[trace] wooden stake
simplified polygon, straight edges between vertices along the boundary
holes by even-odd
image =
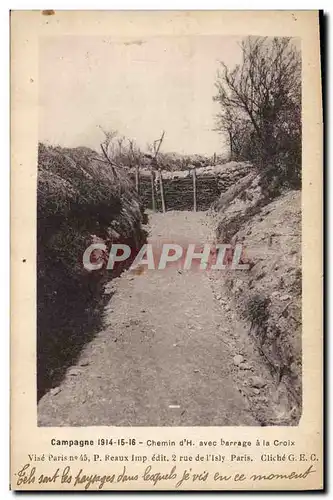
[[[160,139],[156,140],[153,145],[155,154],[155,159],[157,159],[157,156],[165,135],[165,131],[163,131],[163,132]],[[158,143],[158,146],[156,146],[156,143]]]
[[[153,167],[156,168],[158,164],[157,159],[158,154],[165,135],[165,131],[162,132],[161,138],[153,142],[154,156],[152,160],[151,173],[152,196],[152,207],[154,212],[156,208],[155,202],[154,183],[154,174]],[[163,196],[162,203],[163,208],[163,212],[165,212],[165,208],[164,197],[163,189],[161,189],[161,196]],[[160,175],[160,183],[162,183],[162,179]]]
[[[139,194],[139,167],[140,166],[136,165],[135,176],[135,180],[136,190]]]
[[[152,199],[152,209],[154,212],[156,211],[155,196],[154,176],[154,172],[152,169],[151,171],[151,181]]]
[[[196,168],[194,167],[192,171],[193,181],[193,208],[196,213],[197,210],[197,204],[196,187]]]
[[[164,214],[166,211],[165,203],[164,192],[163,182],[162,173],[161,169],[159,169],[159,174],[160,188],[161,194],[162,210]]]
[[[141,154],[139,149],[137,148],[135,153],[134,145],[134,141],[133,140],[129,140],[129,148],[131,152],[131,159],[130,164],[131,168],[135,163],[135,182],[136,190],[139,194],[140,182],[139,172],[140,166],[140,162]]]

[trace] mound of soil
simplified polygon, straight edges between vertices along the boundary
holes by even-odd
[[[249,264],[249,270],[226,270],[223,285],[227,287],[235,309],[240,317],[247,321],[249,334],[255,341],[262,355],[263,362],[268,365],[282,394],[287,395],[283,412],[280,416],[282,424],[294,424],[298,422],[302,409],[302,313],[301,306],[302,284],[301,255],[301,193],[297,191],[287,192],[268,204],[264,203],[257,177],[252,178],[248,177],[233,187],[234,193],[228,192],[220,198],[218,207],[220,211],[214,214],[217,227],[217,238],[219,242],[243,245],[243,262]]]
[[[38,397],[59,382],[67,366],[71,364],[87,341],[91,340],[99,324],[100,301],[105,281],[110,278],[104,271],[89,272],[84,268],[82,258],[85,249],[92,243],[98,241],[110,246],[114,240],[129,244],[133,248],[139,248],[146,237],[142,227],[143,213],[141,205],[133,184],[124,170],[117,171],[99,158],[97,153],[87,148],[76,148],[72,149],[40,145],[38,153],[37,238],[37,373]]]

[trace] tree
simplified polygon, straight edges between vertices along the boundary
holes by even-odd
[[[223,114],[218,115],[217,120],[217,126],[216,130],[226,136],[230,151],[229,160],[244,160],[248,159],[248,154],[246,147],[249,141],[251,132],[251,128],[244,118],[239,113],[235,108],[226,107]]]
[[[277,178],[280,187],[285,186],[299,187],[301,168],[301,59],[300,54],[290,38],[247,37],[241,44],[242,56],[242,63],[230,70],[225,63],[221,62],[221,68],[218,73],[216,82],[217,94],[213,98],[221,105],[221,112],[218,116],[217,128],[227,136],[232,156],[242,159],[246,153],[247,159],[252,160],[259,169],[264,184],[269,184],[271,176]]]

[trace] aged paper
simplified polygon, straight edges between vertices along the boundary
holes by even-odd
[[[11,259],[12,281],[11,338],[11,486],[12,490],[315,490],[323,488],[322,375],[322,125],[319,31],[318,11],[55,11],[12,11],[11,16]]]

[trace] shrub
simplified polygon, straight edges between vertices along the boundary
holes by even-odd
[[[267,199],[278,196],[283,189],[299,189],[301,185],[301,59],[300,54],[293,40],[288,38],[247,37],[241,44],[242,62],[231,69],[221,61],[221,68],[216,81],[217,94],[214,98],[220,105],[221,111],[217,118],[217,129],[226,137],[229,144],[231,157],[236,160],[249,160],[257,167],[260,174],[262,190]]]

